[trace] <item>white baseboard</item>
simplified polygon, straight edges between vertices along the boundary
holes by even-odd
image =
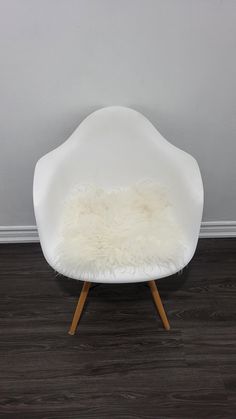
[[[37,228],[34,224],[33,226],[0,226],[0,243],[15,243],[34,242],[38,242],[39,240]]]
[[[207,221],[201,223],[200,238],[219,238],[236,237],[236,221]]]
[[[39,240],[37,229],[35,225],[31,226],[0,226],[0,243],[15,243],[34,242],[38,242]],[[217,238],[236,237],[236,221],[206,221],[201,223],[200,238]]]

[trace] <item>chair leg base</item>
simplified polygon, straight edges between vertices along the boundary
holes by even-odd
[[[73,336],[76,332],[77,326],[81,316],[85,302],[87,298],[89,290],[91,283],[89,282],[84,282],[79,299],[76,307],[71,325],[68,333]]]
[[[170,330],[170,325],[165,312],[160,296],[154,280],[150,280],[152,281],[148,281],[148,284],[152,294],[153,299],[160,317],[164,326],[165,330]]]
[[[72,322],[70,328],[68,332],[70,335],[74,335],[76,332],[77,326],[81,317],[81,316],[85,302],[86,301],[91,284],[90,282],[84,282],[78,302],[75,310]],[[170,330],[170,325],[165,312],[156,284],[154,280],[150,280],[152,281],[148,281],[148,285],[151,291],[153,299],[160,317],[162,321],[163,325],[166,330]]]

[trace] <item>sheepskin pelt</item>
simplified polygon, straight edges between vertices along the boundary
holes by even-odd
[[[173,207],[164,189],[154,182],[148,181],[143,181],[126,188],[106,189],[91,185],[75,186],[65,201],[61,213],[59,237],[60,241],[56,250],[57,257],[56,264],[61,272],[68,276],[72,275],[82,279],[96,279],[96,274],[106,272],[112,273],[115,269],[142,269],[169,264],[173,264],[182,257],[185,244],[185,238],[182,230],[175,219]]]

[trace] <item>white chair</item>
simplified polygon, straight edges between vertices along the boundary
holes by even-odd
[[[37,163],[35,170],[33,192],[33,197],[36,220],[43,253],[47,261],[53,268],[61,273],[55,262],[55,254],[58,242],[58,227],[64,198],[73,183],[94,183],[110,188],[133,184],[143,178],[155,179],[167,189],[171,195],[178,221],[187,236],[187,247],[181,259],[174,264],[168,264],[152,267],[148,274],[140,268],[134,271],[129,268],[121,270],[115,268],[112,276],[102,273],[92,282],[105,283],[148,282],[152,295],[165,329],[170,328],[156,285],[155,279],[169,276],[183,269],[189,262],[193,256],[197,245],[203,208],[203,186],[198,164],[193,157],[169,143],[143,115],[129,108],[114,106],[98,110],[87,117],[78,127],[66,142],[41,158]],[[70,277],[84,281],[81,293],[69,332],[74,335],[92,281],[82,277]]]

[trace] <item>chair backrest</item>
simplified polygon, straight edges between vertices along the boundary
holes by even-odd
[[[181,166],[183,158],[185,157],[186,162],[191,164],[193,159],[188,155],[165,140],[148,119],[138,112],[124,107],[114,106],[101,109],[88,116],[79,126],[71,136],[63,145],[63,166],[67,169],[66,172],[71,176],[70,181],[81,182],[90,182],[105,186],[121,186],[138,181],[142,178],[153,178],[163,183],[173,185],[175,177]]]

